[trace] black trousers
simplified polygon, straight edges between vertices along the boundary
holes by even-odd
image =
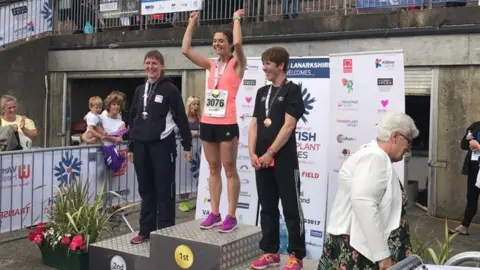
[[[287,252],[290,254],[294,253],[298,259],[303,259],[306,255],[306,251],[304,221],[300,200],[300,177],[298,169],[289,168],[290,166],[283,166],[284,164],[275,160],[276,166],[272,168],[265,168],[256,171],[256,181],[258,197],[261,207],[260,217],[261,221],[262,238],[259,245],[260,249],[267,253],[277,253],[280,246],[280,240],[279,233],[280,227],[279,220],[280,216],[279,207],[279,199],[281,199],[284,217],[288,232],[288,245]]]
[[[475,185],[476,183],[477,175],[479,171],[479,162],[475,161],[470,161],[469,166],[467,180],[467,192],[466,199],[467,197],[467,202],[462,223],[463,226],[468,227],[470,226],[472,220],[476,214],[477,211],[478,201],[480,193],[480,189]]]
[[[175,206],[176,190],[175,184],[176,152],[176,142],[174,134],[173,134],[162,140],[149,142],[144,142],[134,141],[134,164],[138,180],[138,187],[139,193],[142,199],[139,223],[140,223],[140,230],[139,235],[149,237],[150,232],[167,227],[175,225],[175,218],[176,210]]]

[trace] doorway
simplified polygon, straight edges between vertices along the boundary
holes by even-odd
[[[80,137],[87,127],[83,118],[89,112],[88,104],[89,98],[93,96],[99,96],[103,100],[114,90],[120,91],[126,95],[126,102],[124,110],[122,112],[122,120],[127,123],[130,122],[128,118],[130,105],[136,88],[145,82],[145,77],[137,77],[133,78],[120,78],[70,79],[70,90],[67,98],[66,125],[67,129],[66,134],[66,145],[78,145],[80,142]],[[182,92],[182,80],[181,76],[169,76],[173,83]]]

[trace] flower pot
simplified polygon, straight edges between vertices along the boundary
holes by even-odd
[[[67,248],[61,245],[57,245],[54,249],[51,247],[46,245],[42,245],[39,247],[41,252],[43,264],[49,266],[62,270],[89,270],[89,260],[88,253],[79,253],[69,252]]]

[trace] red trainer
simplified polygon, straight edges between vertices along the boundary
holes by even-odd
[[[139,235],[135,236],[131,241],[131,244],[135,245],[143,243],[150,240],[149,238],[144,236]]]

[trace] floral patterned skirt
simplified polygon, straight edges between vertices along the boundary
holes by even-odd
[[[322,256],[319,261],[318,270],[378,270],[379,268],[377,263],[372,262],[349,245],[349,235],[327,235],[324,245]],[[402,230],[395,230],[392,234],[388,243],[391,251],[393,263],[399,262],[411,254],[410,240],[405,240],[402,234]],[[406,236],[409,236],[408,232]]]

